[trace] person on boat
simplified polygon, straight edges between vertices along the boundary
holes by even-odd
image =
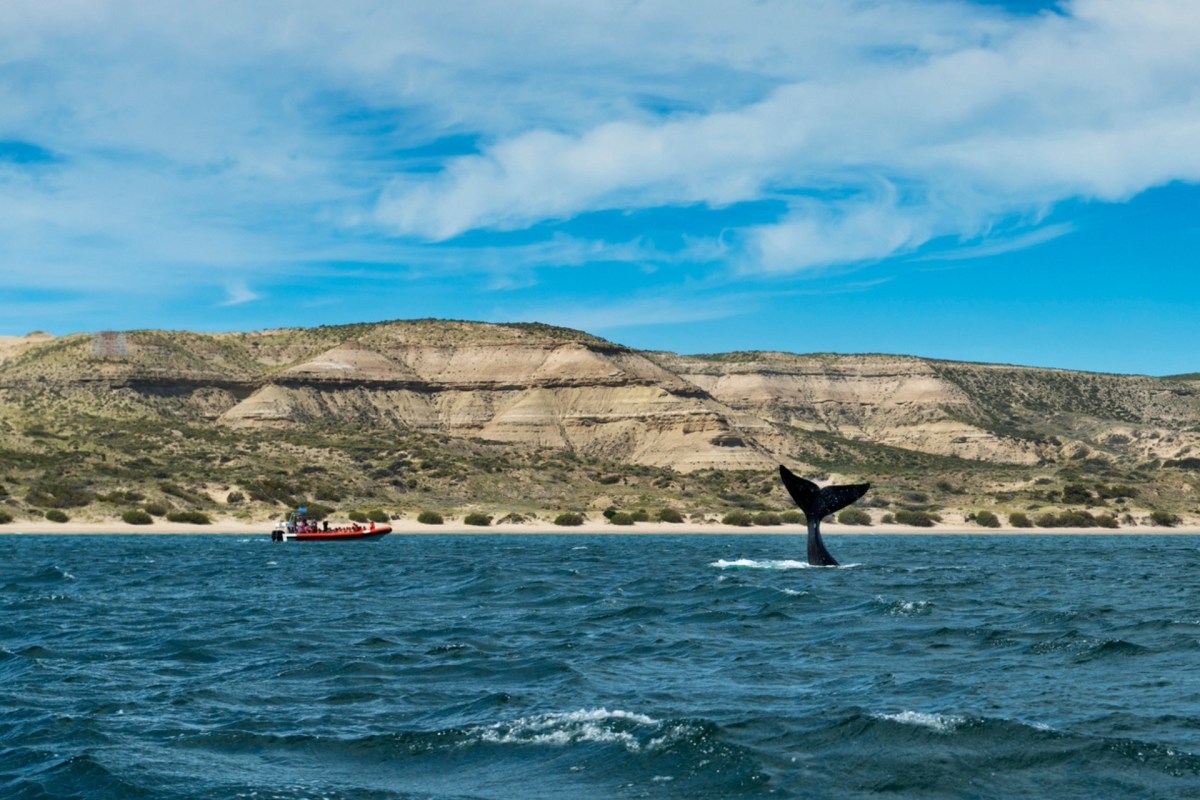
[[[322,528],[323,532],[328,532],[329,530],[329,524],[328,520],[324,520],[322,523]]]

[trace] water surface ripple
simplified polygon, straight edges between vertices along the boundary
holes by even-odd
[[[1197,797],[1200,785],[1200,539],[1189,537],[836,536],[830,547],[851,565],[834,569],[805,567],[802,538],[789,536],[393,536],[374,543],[274,544],[265,536],[0,536],[0,796],[8,798],[217,798],[900,797]]]

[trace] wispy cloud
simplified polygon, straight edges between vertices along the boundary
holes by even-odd
[[[913,260],[919,261],[959,261],[991,257],[1020,251],[1043,244],[1073,233],[1077,230],[1076,225],[1068,222],[1045,226],[1022,234],[990,239],[978,244],[949,250],[924,254]]]
[[[244,280],[235,280],[227,283],[225,287],[227,294],[226,298],[220,305],[225,307],[245,304],[259,299],[260,295],[249,288],[247,284]]]

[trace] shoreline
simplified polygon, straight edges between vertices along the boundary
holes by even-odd
[[[807,533],[806,526],[799,524],[743,527],[719,524],[641,522],[628,526],[613,525],[605,521],[590,520],[579,526],[559,526],[547,521],[475,527],[452,521],[439,525],[421,524],[410,518],[392,520],[393,535],[743,535],[772,535],[801,536]],[[148,525],[132,525],[119,520],[97,522],[75,521],[57,523],[44,520],[15,521],[0,526],[0,536],[45,535],[192,535],[269,536],[274,523],[270,520],[250,523],[225,519],[204,525],[156,520]],[[898,525],[851,526],[825,522],[822,526],[822,535],[835,537],[846,535],[892,535],[1077,536],[1200,535],[1200,525],[1182,525],[1174,527],[1141,526],[1116,528],[1015,528],[1008,526],[993,528],[942,523],[929,528]]]

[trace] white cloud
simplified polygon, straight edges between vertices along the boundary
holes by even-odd
[[[818,69],[774,72],[779,86],[752,102],[659,118],[630,117],[564,131],[536,128],[502,139],[478,154],[454,158],[441,173],[397,177],[376,209],[380,220],[398,232],[439,241],[473,229],[517,229],[598,209],[631,209],[702,203],[715,208],[793,191],[868,190],[882,182],[905,186],[901,199],[872,205],[796,201],[778,226],[755,228],[748,240],[767,271],[885,257],[943,235],[972,235],[1000,217],[1033,212],[1070,197],[1120,200],[1171,180],[1200,181],[1200,96],[1193,90],[1200,77],[1200,13],[1190,1],[1131,4],[1109,0],[1082,0],[1066,7],[1067,14],[1003,20],[982,13],[963,28],[976,36],[914,38],[914,19],[934,21],[948,6],[907,4],[891,9],[909,19],[889,43],[896,48],[915,48],[908,58],[880,57],[870,49],[887,45],[875,6],[805,6],[817,24],[841,34],[851,27],[862,37],[855,61],[842,52],[838,75]]]
[[[969,240],[1012,215],[1034,216],[1066,198],[1121,200],[1166,181],[1200,181],[1200,12],[1191,0],[1075,0],[1056,13],[1010,16],[993,6],[939,1],[660,0],[637,3],[463,0],[452,4],[301,0],[150,5],[138,0],[9,0],[0,21],[0,139],[29,142],[56,155],[49,165],[0,164],[0,259],[7,284],[99,286],[115,271],[139,288],[190,283],[221,288],[252,274],[257,284],[320,258],[400,263],[422,275],[471,258],[501,286],[525,284],[520,270],[612,260],[722,259],[737,270],[777,273],[909,253],[937,236]],[[588,241],[583,237],[472,248],[446,241],[471,231],[518,231],[596,211],[702,205],[717,209],[765,198],[787,206],[778,220],[698,233],[683,253],[663,253],[647,242]],[[403,151],[456,135],[477,144],[474,154],[415,158]]]

